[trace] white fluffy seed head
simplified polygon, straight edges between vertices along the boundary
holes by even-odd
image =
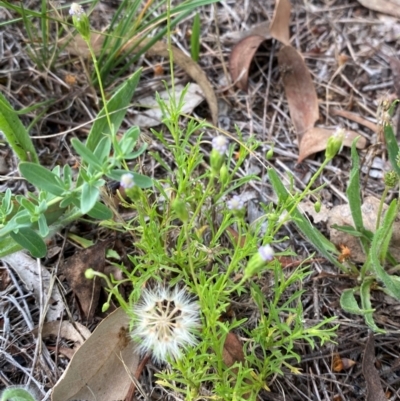
[[[153,289],[145,289],[138,303],[134,306],[133,310],[135,317],[135,321],[134,328],[131,334],[134,339],[139,340],[139,350],[144,353],[151,352],[154,359],[158,362],[167,361],[168,358],[177,359],[181,356],[182,349],[191,345],[195,345],[197,341],[193,332],[200,327],[199,306],[184,289],[177,287],[171,288],[160,285]]]

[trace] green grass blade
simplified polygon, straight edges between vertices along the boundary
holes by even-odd
[[[110,113],[110,119],[116,132],[117,132],[124,118],[134,93],[138,84],[141,72],[140,68],[122,85],[107,103],[108,112]],[[97,145],[104,135],[110,134],[110,128],[103,108],[100,112],[89,133],[86,146],[93,153]]]
[[[200,22],[200,17],[198,13],[197,13],[194,18],[192,27],[191,42],[191,56],[194,61],[198,62],[199,58],[200,48],[200,31],[201,27]]]
[[[356,231],[363,233],[365,230],[363,222],[361,206],[360,170],[360,166],[358,153],[356,148],[357,138],[352,143],[351,151],[352,167],[350,175],[349,184],[346,192],[348,199],[351,212],[353,220],[355,225]],[[360,241],[365,252],[368,248],[368,242],[366,238],[360,236]]]
[[[399,147],[392,126],[388,124],[384,128],[384,135],[386,143],[388,154],[389,160],[393,169],[400,178],[400,168],[397,163],[397,159],[399,152]]]
[[[38,157],[32,141],[28,133],[19,118],[17,114],[13,109],[5,97],[0,92],[0,129],[4,134],[10,146],[20,161],[30,161],[35,163],[39,163]]]

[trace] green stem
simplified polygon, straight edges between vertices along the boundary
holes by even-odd
[[[384,202],[388,193],[389,189],[389,187],[387,186],[385,186],[383,193],[381,197],[379,206],[378,211],[376,225],[376,229],[377,231],[380,226],[380,224],[383,208]]]

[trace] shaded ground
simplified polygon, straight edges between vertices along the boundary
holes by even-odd
[[[292,2],[291,44],[302,53],[311,72],[320,102],[320,124],[343,126],[361,133],[372,145],[377,142],[376,133],[354,122],[333,115],[332,109],[351,111],[375,123],[379,99],[395,92],[388,56],[396,57],[399,53],[400,22],[368,10],[355,1],[332,1],[326,2]],[[274,156],[268,163],[281,172],[292,171],[298,188],[302,189],[319,166],[323,155],[319,155],[298,165],[296,137],[291,121],[276,59],[279,44],[274,41],[266,41],[258,51],[251,70],[248,94],[234,88],[226,75],[230,53],[236,34],[272,17],[273,3],[257,1],[248,2],[228,1],[213,8],[202,10],[202,54],[200,63],[213,85],[219,99],[221,127],[234,134],[236,124],[245,136],[254,135],[265,146],[258,149],[258,156],[264,159],[267,150],[274,145]],[[57,100],[31,129],[33,137],[42,136],[34,141],[42,162],[49,167],[77,162],[69,149],[70,136],[77,136],[83,139],[88,132],[86,127],[75,129],[80,124],[89,120],[97,113],[97,107],[80,61],[63,54],[56,71],[40,73],[26,53],[26,35],[21,24],[8,25],[1,35],[0,88],[16,108],[29,106],[55,96]],[[339,307],[340,292],[354,284],[322,260],[313,263],[314,273],[304,285],[306,292],[303,297],[306,321],[317,321],[322,316],[337,316],[340,323],[337,343],[310,349],[307,345],[298,344],[302,354],[301,375],[286,374],[271,381],[270,388],[282,398],[273,398],[267,393],[260,394],[260,399],[311,400],[358,400],[366,398],[366,385],[361,361],[369,331],[362,317],[345,314]],[[0,387],[25,382],[32,364],[36,363],[34,378],[50,390],[68,364],[68,357],[54,357],[55,343],[47,342],[40,361],[35,361],[31,329],[38,324],[38,310],[31,295],[12,272],[0,268],[0,328],[1,332]],[[376,364],[383,387],[391,400],[400,399],[399,335],[400,315],[398,305],[377,292],[373,294],[376,323],[390,333],[375,339]],[[320,198],[327,208],[347,202],[345,193],[350,165],[350,152],[345,148],[324,172],[318,184],[327,183]],[[371,150],[362,153],[367,156],[365,165],[375,162],[367,180],[364,168],[365,194],[379,197],[383,190],[382,173],[387,167],[383,153],[377,148],[370,148],[378,151],[372,156]],[[23,181],[13,179],[18,175],[17,164],[5,145],[0,151],[1,190],[8,188],[21,193],[26,187]],[[248,164],[248,171],[255,171],[264,179],[251,189],[254,193],[248,203],[248,213],[259,214],[258,201],[268,202],[276,200],[265,176],[265,172],[254,157]],[[168,61],[154,57],[140,61],[145,69],[136,95],[163,90],[162,78],[154,75],[154,66],[160,62],[168,72]],[[51,269],[76,251],[76,245],[59,235],[51,247],[55,252],[42,262]],[[288,226],[282,234],[291,236],[281,247],[290,246],[302,258],[314,252],[306,239],[296,232],[294,226]],[[72,228],[83,237],[93,240],[108,237],[107,232],[90,225],[81,224]],[[173,39],[185,49],[189,48],[187,32],[192,22],[188,21],[181,24]],[[64,289],[66,302],[74,318],[78,319],[77,309],[71,292],[61,274],[59,283]],[[350,369],[335,372],[335,354],[356,362]],[[150,145],[149,150],[160,148],[149,130],[142,129],[143,137]],[[155,370],[150,367],[143,378],[143,386],[150,394],[151,380],[148,376]],[[204,104],[194,111],[198,117],[209,118],[208,107]],[[142,173],[152,175],[155,165],[144,160]],[[21,117],[27,126],[36,116],[35,111]],[[245,316],[239,302],[232,304],[237,316]],[[0,9],[0,20],[7,20],[11,16],[4,9]],[[68,74],[75,76],[76,84],[65,84]],[[186,75],[178,69],[177,78],[186,83]],[[92,329],[101,318],[96,318],[88,329]],[[174,397],[161,394],[162,400]],[[129,242],[122,239],[123,245],[129,247]],[[71,134],[57,134],[69,130]],[[105,7],[114,5],[105,1]],[[209,132],[208,139],[215,133]]]

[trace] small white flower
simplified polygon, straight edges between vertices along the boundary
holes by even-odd
[[[267,245],[260,247],[258,250],[258,252],[264,262],[268,262],[273,260],[274,256],[274,252],[273,248],[269,245]]]
[[[128,189],[132,188],[135,184],[133,175],[131,173],[127,173],[122,175],[120,180],[120,184],[124,189]]]
[[[227,208],[230,210],[239,210],[243,209],[244,205],[244,202],[239,195],[234,195],[231,199],[227,201]]]
[[[85,14],[84,10],[82,6],[76,3],[72,3],[70,8],[69,13],[71,16],[75,16],[79,20],[81,16]]]
[[[219,135],[219,136],[213,138],[212,143],[212,148],[218,152],[222,155],[224,155],[228,149],[229,142],[227,138],[224,136],[223,135]]]
[[[176,287],[173,289],[163,286],[159,286],[153,289],[148,289],[144,290],[140,301],[133,309],[135,316],[135,327],[131,334],[133,338],[140,340],[139,351],[146,353],[151,351],[155,360],[160,362],[165,361],[170,357],[178,360],[181,354],[181,349],[191,345],[195,345],[197,341],[192,331],[200,327],[199,310],[199,305],[193,301],[189,294],[183,289]]]

